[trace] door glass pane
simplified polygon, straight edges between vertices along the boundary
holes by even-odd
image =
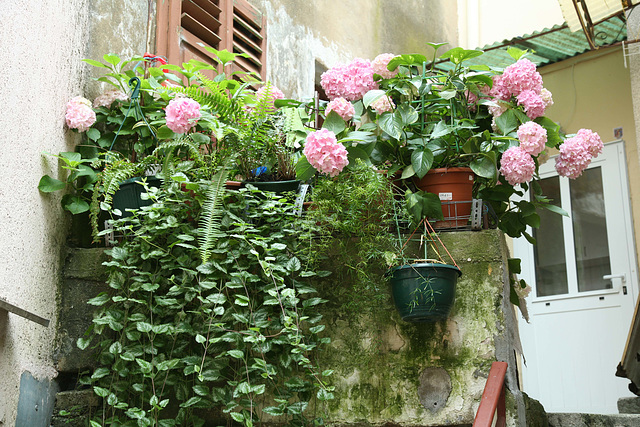
[[[533,230],[533,235],[537,242],[534,246],[534,254],[536,273],[536,293],[538,297],[562,294],[568,293],[568,285],[562,216],[542,208],[539,212],[541,227]],[[561,201],[559,177],[546,178],[541,180],[542,193],[551,199],[553,204],[560,207]]]
[[[585,170],[581,176],[570,183],[570,189],[572,209],[571,215],[573,226],[578,286],[580,292],[609,288],[613,287],[611,281],[602,279],[603,275],[611,274],[603,193],[602,172],[600,167]]]

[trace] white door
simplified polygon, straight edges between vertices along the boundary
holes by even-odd
[[[633,396],[628,390],[629,380],[615,377],[616,367],[621,360],[638,293],[637,276],[623,141],[605,145],[604,151],[578,179],[572,180],[558,176],[553,167],[556,162],[552,159],[540,167],[542,192],[569,213],[569,218],[546,211],[541,213],[541,228],[532,232],[538,241],[534,247],[523,239],[514,240],[514,255],[522,259],[522,276],[533,288],[527,300],[531,323],[520,320],[519,325],[526,365],[523,369],[523,388],[526,393],[540,401],[548,412],[617,413],[618,397]]]

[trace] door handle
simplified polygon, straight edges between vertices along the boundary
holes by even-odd
[[[626,283],[626,274],[622,273],[623,274],[615,274],[605,275],[603,276],[603,280],[610,280],[620,278],[622,282],[622,283]]]

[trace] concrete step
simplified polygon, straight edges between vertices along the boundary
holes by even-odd
[[[640,427],[640,414],[612,414],[608,415],[594,414],[566,413],[548,413],[549,426],[552,427]]]

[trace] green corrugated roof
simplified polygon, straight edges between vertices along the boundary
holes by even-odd
[[[565,60],[590,50],[585,34],[581,31],[571,32],[567,26],[563,24],[507,40],[499,41],[481,48],[485,53],[480,57],[467,61],[471,63],[481,63],[497,67],[504,67],[514,62],[506,51],[508,47],[513,46],[523,50],[527,49],[534,52],[526,57],[540,67]],[[618,15],[610,18],[594,26],[595,45],[599,47],[604,47],[627,39],[626,22],[623,15]],[[440,63],[437,68],[449,69],[449,63]]]

